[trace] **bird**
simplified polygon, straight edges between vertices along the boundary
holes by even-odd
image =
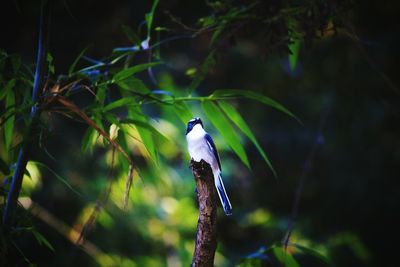
[[[226,215],[232,215],[232,207],[228,197],[222,180],[221,171],[221,166],[219,156],[214,142],[210,135],[205,131],[202,121],[198,116],[188,121],[186,133],[186,137],[188,149],[191,158],[195,161],[200,162],[202,159],[210,165],[213,173],[215,186],[220,200],[223,208]]]

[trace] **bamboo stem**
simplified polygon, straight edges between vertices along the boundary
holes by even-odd
[[[23,147],[20,149],[15,171],[11,182],[10,189],[8,194],[3,216],[3,224],[7,230],[12,225],[17,204],[18,197],[21,189],[23,178],[27,163],[29,159],[32,147],[37,135],[38,129],[38,121],[40,114],[40,110],[38,104],[40,96],[40,93],[44,86],[45,78],[47,74],[47,64],[46,60],[48,41],[48,34],[50,11],[50,1],[46,0],[42,0],[41,7],[41,11],[39,28],[37,61],[32,92],[32,101],[34,104],[31,109],[30,118],[31,116],[31,121],[25,135]]]

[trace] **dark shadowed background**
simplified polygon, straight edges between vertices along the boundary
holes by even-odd
[[[302,46],[295,71],[290,70],[287,57],[266,49],[256,36],[243,36],[233,45],[219,49],[216,64],[196,91],[196,95],[207,95],[216,89],[247,89],[259,92],[280,102],[300,118],[302,123],[272,109],[248,100],[234,102],[270,158],[278,174],[277,180],[251,143],[243,139],[252,167],[249,171],[230,150],[211,123],[204,121],[206,129],[212,134],[219,150],[227,190],[234,209],[233,217],[226,217],[219,211],[219,243],[215,266],[232,266],[248,255],[283,239],[291,216],[295,195],[301,176],[305,177],[292,237],[295,241],[313,248],[330,257],[335,266],[397,266],[398,218],[400,199],[400,99],[398,67],[399,5],[397,1],[362,1],[355,4],[348,18],[361,41],[359,43],[339,34]],[[159,130],[174,139],[174,144],[159,148],[171,151],[171,158],[163,156],[162,163],[158,168],[139,160],[143,170],[143,180],[135,183],[128,213],[122,210],[124,179],[119,177],[104,211],[100,214],[96,226],[86,237],[102,252],[91,256],[76,247],[66,238],[71,232],[61,234],[37,217],[26,215],[55,248],[54,252],[38,244],[32,236],[25,236],[18,241],[18,246],[28,259],[39,266],[110,266],[112,261],[117,266],[188,266],[193,251],[197,211],[193,180],[188,165],[189,161],[185,145],[185,124],[167,124],[160,111],[150,106],[145,110],[163,125]],[[29,194],[32,200],[68,226],[79,228],[86,219],[97,198],[105,188],[108,170],[106,159],[109,149],[101,145],[91,153],[81,153],[81,143],[86,125],[56,115],[49,123],[50,133],[42,139],[47,151],[37,146],[32,159],[45,163],[67,180],[82,196],[74,194],[48,171],[41,171]],[[113,48],[132,45],[120,26],[127,25],[135,29],[142,23],[144,15],[151,7],[150,1],[84,1],[66,0],[56,2],[51,19],[50,51],[53,57],[56,73],[65,73],[81,51],[86,48],[88,57],[100,59],[110,54]],[[39,1],[5,1],[0,10],[0,48],[11,54],[19,54],[27,65],[33,66],[36,56]],[[184,90],[190,83],[186,70],[201,63],[207,55],[209,36],[186,38],[183,33],[182,38],[165,42],[161,47],[161,58],[166,64],[153,69],[159,80],[173,80],[174,87]],[[154,25],[175,28],[178,32],[169,34],[179,36],[181,26],[173,22],[168,12],[190,26],[210,11],[202,1],[172,1],[162,1],[157,8]],[[301,266],[322,266],[313,259],[298,257]],[[24,262],[15,251],[15,266]],[[140,77],[153,86],[146,72]],[[85,104],[85,95],[75,100]],[[145,54],[138,62],[148,60]],[[5,158],[6,151],[2,148],[1,156]],[[79,66],[85,67],[84,59]],[[195,103],[192,110],[198,110]]]

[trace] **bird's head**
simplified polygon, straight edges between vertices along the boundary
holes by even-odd
[[[196,117],[190,120],[189,121],[187,127],[186,134],[187,134],[192,130],[194,126],[198,124],[203,128],[203,124],[200,118],[198,117]]]

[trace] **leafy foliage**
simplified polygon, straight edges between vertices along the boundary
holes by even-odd
[[[50,76],[39,103],[30,103],[29,89],[32,85],[32,72],[19,57],[1,51],[0,66],[1,141],[4,145],[0,155],[1,179],[5,182],[13,171],[12,166],[16,159],[15,149],[24,145],[25,139],[23,130],[29,122],[27,114],[33,105],[37,105],[44,110],[40,123],[41,135],[51,134],[52,122],[60,120],[59,114],[80,124],[85,133],[74,137],[81,140],[81,152],[76,160],[92,158],[96,163],[84,179],[77,182],[73,171],[64,177],[46,165],[33,161],[42,173],[45,169],[63,187],[79,195],[84,206],[70,228],[66,228],[73,243],[82,241],[92,231],[97,231],[94,226],[97,220],[100,231],[113,228],[116,218],[122,218],[124,226],[135,232],[135,239],[145,239],[143,248],[161,245],[167,248],[155,259],[137,254],[134,262],[127,256],[97,250],[97,254],[91,254],[90,245],[82,248],[100,265],[135,265],[152,266],[164,261],[163,256],[172,261],[179,256],[184,266],[189,264],[193,245],[192,235],[196,220],[196,207],[191,198],[193,189],[190,182],[181,180],[178,174],[184,173],[185,147],[182,143],[185,123],[193,117],[204,115],[208,131],[218,130],[217,138],[222,137],[217,145],[222,153],[226,154],[228,174],[232,169],[241,171],[239,167],[233,168],[237,160],[228,158],[224,144],[240,159],[244,166],[250,168],[248,140],[252,143],[276,178],[277,174],[259,137],[253,132],[254,126],[247,119],[249,115],[241,108],[244,102],[257,102],[285,114],[301,123],[300,119],[285,106],[265,95],[248,89],[217,89],[205,90],[208,74],[218,66],[219,55],[228,41],[253,35],[259,37],[252,29],[265,28],[261,38],[267,54],[273,51],[288,57],[292,71],[299,65],[300,44],[309,45],[315,38],[324,38],[328,28],[340,26],[337,11],[330,2],[310,1],[298,6],[289,7],[277,2],[270,3],[246,1],[240,5],[233,1],[206,1],[211,11],[210,15],[199,18],[197,26],[201,27],[191,32],[192,38],[209,33],[208,43],[210,48],[201,65],[186,70],[187,86],[175,86],[168,64],[164,64],[162,56],[151,51],[161,49],[163,42],[155,42],[154,31],[170,32],[170,28],[155,26],[156,9],[159,1],[154,1],[149,13],[145,14],[146,34],[129,26],[123,26],[122,30],[134,46],[114,48],[110,55],[99,60],[88,57],[90,47],[81,51],[68,69],[67,74],[59,73],[52,55],[48,54],[47,60],[50,70]],[[300,256],[306,254],[318,259],[325,265],[331,265],[331,260],[324,253],[304,245],[290,245],[287,250],[279,244],[258,250],[241,261],[240,266],[263,266],[267,262],[288,266],[301,266]],[[349,245],[359,257],[368,259],[368,252],[356,238],[338,237],[327,242]],[[261,227],[270,226],[268,216],[264,214],[263,219],[257,225],[257,214],[251,219],[241,222],[248,227]],[[32,228],[31,232],[40,244],[53,251],[58,251],[44,236]],[[27,193],[28,200],[35,201],[34,194],[40,188],[35,185],[33,191]],[[121,215],[121,211],[129,203],[132,209]],[[281,227],[282,223],[274,218],[273,227]],[[57,142],[64,142],[67,138],[62,136]],[[2,192],[2,196],[6,195],[7,187]],[[97,202],[92,198],[98,194]]]

